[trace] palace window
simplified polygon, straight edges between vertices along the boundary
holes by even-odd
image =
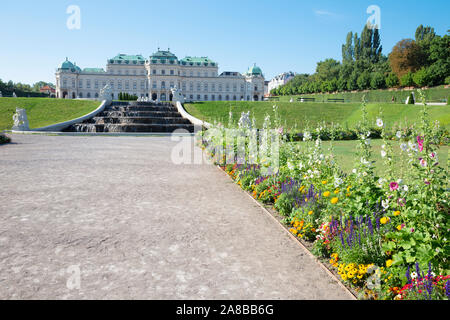
[[[161,84],[161,89],[165,89],[165,81],[162,81]]]
[[[237,90],[237,85],[235,84],[233,84],[233,92],[236,92]]]
[[[128,75],[129,74],[129,70],[125,70],[125,75]]]
[[[89,91],[87,94],[87,98],[91,98],[91,95]]]
[[[190,77],[193,77],[193,71],[190,71]]]
[[[79,81],[79,87],[80,89],[83,88],[83,81],[81,78]]]
[[[197,95],[197,100],[200,100],[201,98],[201,96],[199,95]]]
[[[193,81],[192,83],[191,81],[189,85],[190,91],[193,91],[194,89]]]
[[[201,89],[201,85],[199,81],[197,84],[197,91],[200,91]]]
[[[221,92],[222,90],[222,85],[220,82],[218,86],[218,91]],[[220,98],[220,100],[221,100],[221,99]]]
[[[95,86],[94,84],[96,90],[97,88],[98,90],[99,84],[98,80],[95,80]]]
[[[118,89],[122,89],[122,81],[119,80],[118,83]]]
[[[174,75],[174,70],[170,70],[170,75]]]
[[[90,89],[91,88],[91,84],[90,80],[87,80],[87,88]]]
[[[161,74],[164,75],[165,75],[165,70],[161,70]]]
[[[208,77],[208,72],[205,72],[204,75],[206,77]]]
[[[157,83],[154,81],[152,84],[152,88],[155,89],[157,89]]]
[[[110,82],[111,89],[115,90],[114,89],[114,82],[112,79]]]
[[[215,95],[212,95],[211,98],[212,101],[215,101]]]
[[[230,91],[230,87],[228,83],[226,85],[226,91],[229,92]],[[227,100],[228,100],[228,99],[227,98]]]
[[[204,101],[208,101],[208,95],[204,95]]]
[[[133,89],[136,90],[137,88],[137,81],[134,81],[133,84]]]
[[[152,71],[153,75],[156,75],[156,69],[153,69]]]
[[[204,83],[204,91],[207,92],[208,90],[208,83]]]
[[[182,82],[182,90],[185,91],[186,91],[186,82]]]
[[[186,76],[186,71],[183,71],[182,74],[184,76]]]
[[[244,84],[241,84],[241,92],[244,92]]]
[[[215,91],[215,83],[212,83],[211,86],[211,91]]]
[[[125,84],[125,89],[128,90],[129,88],[129,81],[126,81]]]
[[[75,79],[72,79],[72,88],[75,88]]]
[[[106,85],[106,81],[103,81],[102,83],[103,89]]]
[[[170,83],[170,88],[174,88],[174,83],[172,80]]]
[[[141,83],[141,90],[144,90],[145,88],[145,81],[142,80]]]

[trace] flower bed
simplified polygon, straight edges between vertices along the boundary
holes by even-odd
[[[324,157],[320,135],[316,135],[314,140],[310,130],[304,130],[302,144],[284,136],[276,106],[272,116],[267,115],[263,130],[274,128],[279,140],[276,144],[273,139],[257,139],[257,153],[251,152],[256,147],[251,137],[264,135],[264,131],[253,130],[249,114],[243,114],[238,124],[229,123],[227,129],[219,125],[201,135],[202,146],[242,189],[246,190],[257,200],[272,207],[283,217],[282,221],[293,235],[312,244],[312,251],[316,256],[328,259],[331,266],[345,284],[360,292],[362,297],[372,299],[448,299],[450,292],[450,277],[448,237],[450,228],[447,181],[448,173],[439,163],[436,151],[442,141],[439,126],[429,124],[425,103],[422,112],[421,127],[412,129],[407,138],[399,129],[394,138],[385,127],[381,115],[375,124],[368,124],[365,103],[362,104],[363,118],[357,129],[359,144],[355,159],[355,168],[348,174],[343,172],[336,163],[331,144],[331,154]],[[376,125],[384,142],[381,152],[384,168],[384,174],[375,175],[371,143],[370,125]],[[393,154],[394,143],[400,144],[401,154]],[[230,128],[234,128],[232,138],[223,139]],[[410,270],[413,266],[417,269],[415,278],[411,277]],[[428,268],[427,275],[418,271]]]
[[[10,143],[11,141],[11,139],[7,136],[4,134],[0,133],[0,145],[3,144]]]

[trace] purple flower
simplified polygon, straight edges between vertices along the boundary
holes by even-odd
[[[450,280],[448,280],[445,285],[445,291],[448,298],[450,299]]]

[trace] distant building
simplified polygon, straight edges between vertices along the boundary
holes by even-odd
[[[50,85],[46,85],[40,88],[40,90],[41,93],[44,93],[50,96],[51,97],[57,96],[56,95],[56,89],[49,86]]]
[[[268,92],[270,95],[270,92],[274,89],[276,89],[283,85],[284,85],[295,77],[296,74],[295,73],[290,71],[291,72],[286,72],[278,75],[268,82]]]
[[[107,60],[106,70],[102,68],[86,68],[82,70],[67,59],[58,68],[56,74],[56,97],[73,99],[80,98],[97,99],[102,88],[108,83],[112,90],[112,98],[117,100],[119,93],[123,92],[160,101],[172,101],[171,88],[177,87],[187,101],[262,101],[264,93],[264,76],[261,69],[255,65],[251,66],[245,73],[226,71],[219,74],[218,64],[207,57],[187,57],[179,59],[169,51],[159,50],[148,58],[141,55],[131,55],[120,54],[113,58]]]

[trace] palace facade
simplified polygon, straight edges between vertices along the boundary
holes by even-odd
[[[140,55],[131,55],[121,54],[107,60],[106,71],[102,68],[81,68],[67,59],[59,67],[56,72],[56,97],[68,99],[98,99],[101,89],[108,84],[112,87],[112,98],[117,99],[120,92],[161,101],[172,101],[171,88],[177,87],[187,101],[237,101],[241,100],[254,101],[262,101],[264,94],[264,76],[260,68],[255,65],[251,66],[244,74],[237,72],[223,72],[219,74],[218,64],[207,57],[187,57],[179,59],[169,51],[159,50],[147,59]]]

